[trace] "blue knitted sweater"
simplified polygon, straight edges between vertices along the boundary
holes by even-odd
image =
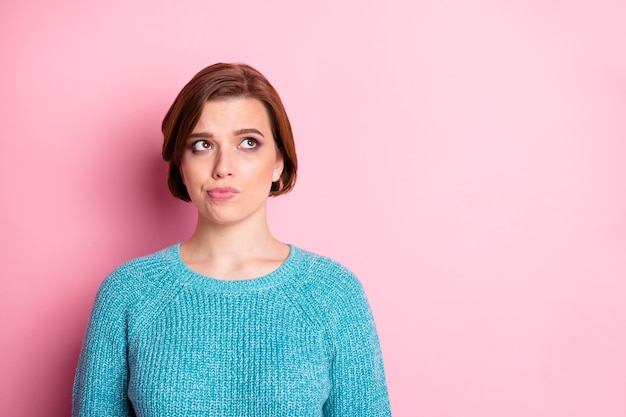
[[[155,417],[212,416],[252,417],[349,416],[367,417],[390,416],[390,410],[379,343],[372,315],[361,286],[352,273],[334,261],[291,246],[289,257],[277,270],[263,277],[238,281],[223,281],[202,276],[189,269],[180,259],[179,244],[151,255],[128,262],[112,273],[103,283],[98,293],[84,340],[74,384],[73,416],[132,416]]]

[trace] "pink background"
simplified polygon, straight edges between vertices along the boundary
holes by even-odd
[[[365,286],[378,322],[394,416],[586,416],[626,416],[626,29],[626,3],[621,0],[406,1],[126,1],[106,2],[13,0],[0,5],[0,103],[1,161],[0,251],[2,270],[0,285],[0,416],[68,416],[74,368],[93,299],[101,280],[120,263],[187,238],[195,222],[194,209],[168,196],[160,153],[160,121],[177,92],[200,68],[218,61],[245,61],[265,73],[282,95],[294,128],[301,164],[299,181],[292,194],[270,201],[271,225],[278,238],[333,257],[357,272]]]

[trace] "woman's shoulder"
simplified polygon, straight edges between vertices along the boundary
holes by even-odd
[[[176,293],[175,289],[173,274],[168,272],[172,257],[178,246],[172,246],[149,255],[133,259],[122,264],[103,280],[96,295],[92,311],[91,321],[94,326],[103,326],[111,332],[119,332],[125,329],[136,328],[138,324],[144,323],[165,303]]]
[[[132,259],[124,263],[118,267],[105,278],[100,287],[99,293],[104,294],[109,293],[113,293],[119,296],[129,296],[136,298],[154,288],[162,287],[171,277],[170,268],[175,262],[177,250],[179,245],[174,245],[150,254]]]
[[[322,294],[328,297],[336,296],[339,294],[363,294],[363,289],[360,281],[357,277],[348,267],[337,261],[327,256],[299,248],[295,248],[298,252],[298,284],[305,289],[310,290],[317,289]]]
[[[371,322],[371,312],[365,292],[359,279],[349,268],[332,258],[302,249],[297,249],[299,268],[291,287],[290,294],[294,303],[300,306],[308,317],[330,332],[336,336],[338,331],[346,326],[357,326]]]

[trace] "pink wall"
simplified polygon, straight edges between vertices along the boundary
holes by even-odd
[[[301,161],[300,178],[294,193],[270,202],[272,228],[279,238],[331,256],[350,266],[363,280],[376,316],[386,363],[392,406],[396,416],[528,417],[626,416],[626,115],[626,3],[620,0],[570,1],[333,1],[130,1],[105,2],[13,0],[0,5],[0,160],[0,254],[3,273],[0,283],[0,416],[68,416],[71,386],[81,340],[96,289],[107,273],[124,261],[184,239],[194,224],[194,210],[168,196],[164,180],[165,166],[159,159],[161,119],[178,90],[198,69],[217,61],[245,61],[257,67],[275,83],[291,115]]]

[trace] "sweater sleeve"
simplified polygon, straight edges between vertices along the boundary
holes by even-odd
[[[123,284],[122,275],[118,270],[105,280],[98,291],[83,343],[74,382],[72,417],[96,416],[123,417],[134,416],[133,410],[127,395],[128,374],[127,351],[127,324],[128,296]]]
[[[382,356],[377,333],[371,310],[360,283],[348,270],[342,270],[336,279],[337,287],[334,288],[333,300],[329,302],[330,307],[328,320],[330,340],[332,348],[331,381],[331,391],[323,409],[325,417],[386,417],[391,415],[390,407],[383,366]]]

